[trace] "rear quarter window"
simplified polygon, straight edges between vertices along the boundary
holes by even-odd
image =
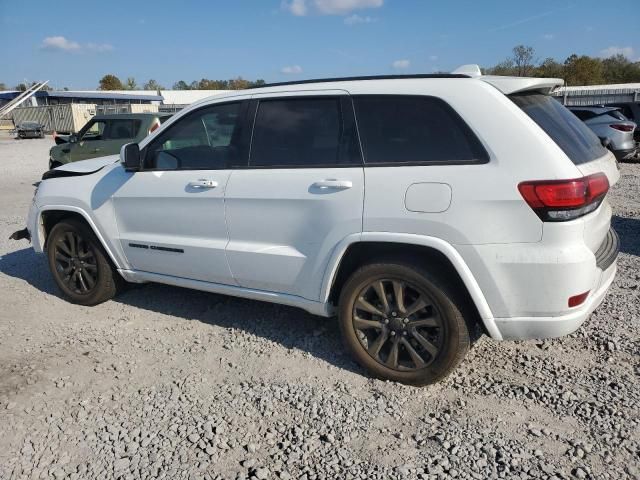
[[[536,93],[513,94],[509,98],[527,114],[532,120],[536,122],[555,143],[560,147],[573,163],[577,165],[589,162],[606,155],[607,151],[602,145],[599,138],[575,115],[556,100],[547,95]]]
[[[353,96],[358,125],[366,165],[405,165],[428,164],[483,163],[488,162],[488,155],[479,140],[458,114],[445,102],[439,98],[426,96],[382,95]]]

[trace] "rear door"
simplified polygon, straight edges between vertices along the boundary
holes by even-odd
[[[363,168],[357,137],[351,100],[344,91],[319,91],[301,93],[282,93],[276,98],[254,95],[248,117],[254,119],[249,162],[231,171],[225,199],[229,236],[227,255],[234,278],[243,287],[291,294],[314,300],[319,298],[320,288],[328,257],[337,244],[347,236],[361,233],[364,192]]]

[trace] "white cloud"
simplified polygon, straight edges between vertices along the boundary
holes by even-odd
[[[69,40],[62,36],[53,36],[51,37],[46,37],[43,41],[41,45],[41,49],[56,51],[54,50],[63,51],[78,51],[82,48],[79,43]]]
[[[95,52],[107,52],[115,50],[112,45],[104,43],[105,44],[87,43],[86,45],[82,45],[79,43],[68,39],[63,36],[54,36],[50,37],[46,37],[39,47],[43,50],[51,51],[74,52],[80,52],[84,51]]]
[[[410,60],[406,59],[401,59],[397,60],[392,63],[392,67],[395,69],[405,69],[409,68],[410,64]]]
[[[286,66],[281,69],[281,73],[286,74],[299,74],[303,72],[303,70],[301,66],[297,65],[294,65],[290,66]]]
[[[553,40],[555,37],[556,36],[552,33],[547,33],[542,35],[542,38],[546,40]]]
[[[615,46],[611,46],[607,48],[600,51],[601,57],[606,58],[620,54],[621,54],[628,58],[633,60],[635,52],[633,48],[629,46],[623,47]]]
[[[305,16],[311,13],[322,15],[346,15],[355,10],[373,8],[380,8],[383,4],[385,0],[283,0],[281,7],[296,16]]]
[[[364,16],[364,17],[357,14],[354,14],[350,16],[345,18],[344,21],[345,24],[351,26],[358,24],[367,24],[372,23],[376,21],[376,19],[369,16]]]

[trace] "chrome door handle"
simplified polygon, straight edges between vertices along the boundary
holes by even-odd
[[[207,189],[211,188],[215,188],[219,185],[216,181],[207,179],[200,179],[195,181],[189,182],[188,186],[194,188]]]
[[[349,189],[353,187],[352,181],[347,180],[327,179],[326,180],[318,181],[312,184],[312,187],[316,188],[325,189],[331,189],[342,190]]]

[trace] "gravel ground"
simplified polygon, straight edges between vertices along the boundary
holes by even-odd
[[[0,138],[0,478],[102,479],[106,478],[227,479],[516,478],[525,479],[640,478],[640,165],[622,164],[622,179],[611,195],[623,250],[618,262],[620,272],[604,303],[577,333],[559,340],[497,343],[484,336],[453,375],[439,385],[419,389],[371,379],[343,353],[335,322],[291,308],[158,285],[136,286],[114,300],[93,308],[71,305],[59,297],[43,258],[32,251],[26,241],[7,241],[9,234],[23,226],[35,182],[46,167],[50,139],[17,141],[4,136]]]

